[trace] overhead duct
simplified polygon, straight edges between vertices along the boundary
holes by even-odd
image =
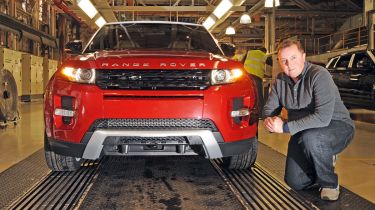
[[[80,23],[82,22],[81,18],[76,15],[63,1],[64,0],[53,0],[55,6],[56,6],[62,10],[67,14],[73,18]]]
[[[23,23],[12,17],[8,15],[1,13],[0,14],[0,29],[6,31],[16,34],[19,38],[20,39],[23,37],[27,38],[39,43],[49,46],[53,48],[57,48],[57,39],[28,25]]]

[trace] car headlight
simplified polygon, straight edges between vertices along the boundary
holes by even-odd
[[[95,83],[95,69],[87,69],[68,67],[64,67],[62,70],[62,75],[64,75],[69,81],[81,83],[89,83],[87,84]]]
[[[236,81],[243,76],[243,71],[240,69],[234,69],[230,70],[212,70],[211,75],[211,83],[212,85],[223,84],[227,84],[232,83]]]

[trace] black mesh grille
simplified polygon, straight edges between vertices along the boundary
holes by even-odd
[[[96,85],[102,89],[112,89],[135,90],[202,90],[207,88],[210,84],[210,70],[96,70]]]
[[[121,144],[185,144],[187,143],[186,138],[187,137],[180,136],[160,137],[145,137],[133,136],[130,136],[126,137],[122,137],[120,141]]]
[[[216,127],[212,121],[207,119],[100,119],[95,121],[90,130],[94,131],[97,129],[170,129],[174,129],[178,130],[179,129],[209,129],[213,131],[218,131]]]

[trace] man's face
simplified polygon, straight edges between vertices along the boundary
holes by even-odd
[[[282,49],[278,52],[278,59],[280,66],[284,73],[293,79],[297,79],[300,74],[302,73],[304,66],[305,58],[305,54],[298,50],[298,46],[294,45],[289,46],[289,47]]]

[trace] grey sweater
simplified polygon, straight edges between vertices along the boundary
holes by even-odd
[[[304,68],[300,76],[300,78],[296,83],[288,76],[284,73],[279,73],[274,83],[269,97],[264,107],[264,117],[275,116],[279,115],[283,106],[288,112],[288,120],[287,124],[292,135],[307,129],[328,126],[331,120],[338,120],[349,124],[354,127],[354,125],[349,113],[342,101],[337,88],[333,81],[329,72],[323,67],[306,62],[305,63]]]

